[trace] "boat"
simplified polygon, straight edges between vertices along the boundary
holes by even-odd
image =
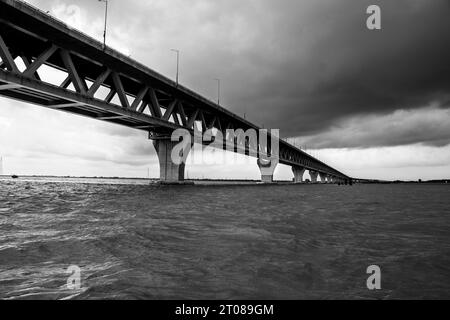
[[[12,175],[11,178],[16,179],[18,179],[20,177],[16,175]]]

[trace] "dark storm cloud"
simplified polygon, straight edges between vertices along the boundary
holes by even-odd
[[[336,121],[363,114],[384,114],[397,109],[414,109],[436,102],[443,107],[447,106],[450,95],[450,7],[448,1],[370,1],[381,5],[382,11],[382,31],[370,31],[365,28],[365,11],[368,1],[335,1],[316,12],[315,21],[311,26],[293,23],[289,16],[295,15],[296,7],[291,8],[285,15],[287,33],[280,32],[280,47],[300,53],[281,61],[269,76],[260,80],[256,94],[245,97],[249,112],[258,120],[277,128],[282,128],[285,135],[294,136],[321,132],[329,129]],[[308,32],[313,40],[304,57],[301,56],[303,35]]]
[[[349,120],[345,120],[331,128],[327,131],[316,135],[298,138],[296,142],[302,146],[308,148],[364,148],[368,146],[376,147],[387,146],[395,146],[415,144],[419,144],[436,147],[442,147],[450,144],[450,109],[426,108],[414,110],[400,110],[388,115],[382,116],[370,116],[356,117]]]
[[[245,112],[248,118],[260,124],[281,129],[284,136],[297,136],[325,132],[338,122],[358,115],[377,114],[384,115],[399,109],[409,110],[423,107],[435,102],[439,107],[447,107],[450,99],[450,2],[441,0],[431,1],[410,0],[390,1],[376,1],[330,0],[326,1],[252,1],[243,3],[218,1],[214,2],[214,8],[204,14],[198,27],[201,31],[204,25],[215,25],[218,40],[210,39],[210,43],[199,43],[200,48],[210,48],[205,51],[198,49],[197,58],[190,61],[197,71],[188,82],[199,83],[215,72],[223,76],[224,96],[229,108],[240,114]],[[371,4],[378,4],[382,11],[382,31],[369,31],[366,27],[366,7]],[[392,134],[393,140],[381,139],[380,143],[389,145],[397,143],[403,139]],[[411,136],[422,142],[421,132]],[[240,36],[230,37],[235,32]],[[246,23],[235,23],[243,19]],[[190,38],[195,41],[194,33]],[[239,37],[245,39],[243,44]]]

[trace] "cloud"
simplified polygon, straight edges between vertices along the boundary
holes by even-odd
[[[131,131],[131,134],[111,134],[122,127],[93,120],[58,111],[37,107],[33,107],[17,102],[1,98],[2,106],[0,110],[0,154],[8,157],[43,158],[47,157],[68,158],[77,158],[89,161],[108,162],[112,164],[135,165],[139,166],[151,163],[156,163],[156,155],[151,142],[145,132],[124,128],[126,132]]]
[[[417,144],[415,145],[388,147],[357,149],[326,149],[315,152],[320,155],[320,159],[333,166],[344,171],[350,176],[358,178],[362,178],[390,180],[401,179],[406,180],[429,179],[446,179],[450,178],[450,145],[443,147],[426,146]]]
[[[450,144],[450,110],[433,107],[429,107],[415,110],[400,110],[384,115],[358,116],[343,120],[338,123],[325,132],[314,135],[295,138],[297,144],[305,147],[317,149],[330,148],[361,148],[387,146],[395,146],[415,144],[419,143],[424,145],[433,146],[445,146]]]

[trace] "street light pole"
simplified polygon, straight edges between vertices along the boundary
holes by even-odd
[[[108,4],[108,0],[97,0],[100,2],[104,2],[105,4],[105,18],[104,25],[103,42],[103,49],[107,48],[106,47],[106,40],[107,22]]]
[[[178,87],[179,81],[179,59],[180,51],[176,49],[171,49],[171,51],[175,52],[177,55],[177,64],[176,79],[176,83]]]
[[[216,80],[218,84],[218,97],[217,102],[218,100],[217,104],[220,105],[220,88],[221,90],[220,86],[221,82],[220,79],[215,78],[214,80]]]

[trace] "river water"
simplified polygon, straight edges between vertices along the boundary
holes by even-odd
[[[2,179],[0,183],[0,298],[7,299],[324,299],[385,299],[450,298],[450,185],[399,184],[391,185],[359,185],[347,186],[327,185],[165,186],[149,185],[147,181],[100,180],[70,180]],[[381,268],[381,290],[368,290],[366,268],[375,264]],[[67,268],[73,265],[80,267],[81,287],[72,290],[67,287]]]

